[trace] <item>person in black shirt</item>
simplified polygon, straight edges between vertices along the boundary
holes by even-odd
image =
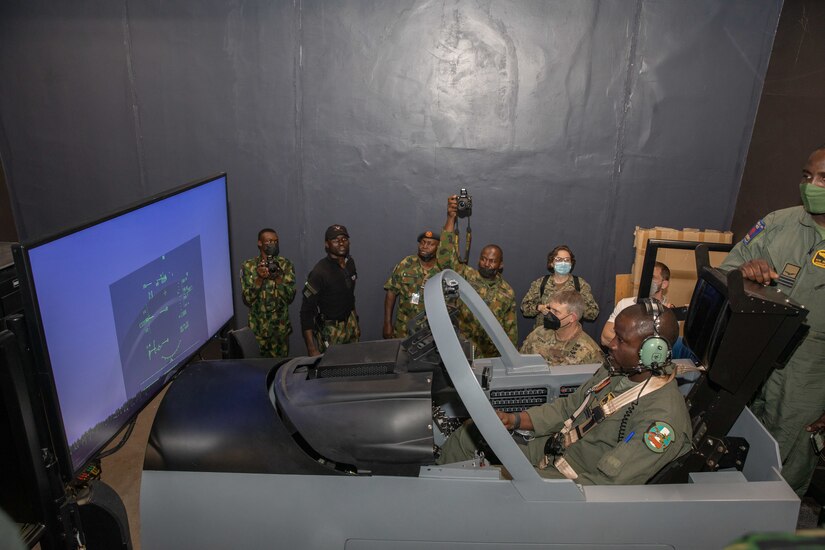
[[[354,260],[349,256],[350,241],[347,229],[343,226],[335,224],[329,227],[325,234],[325,249],[328,255],[319,261],[310,272],[304,287],[302,304],[300,313],[301,327],[309,356],[316,356],[324,352],[330,345],[357,342],[360,337],[360,329],[355,308],[355,298],[354,293],[357,274]]]

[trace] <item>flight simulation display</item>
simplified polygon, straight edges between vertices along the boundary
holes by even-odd
[[[226,178],[225,174],[189,186],[77,230],[70,231],[48,241],[24,245],[15,253],[32,298],[27,313],[38,321],[39,333],[31,340],[40,341],[41,361],[51,377],[73,472],[79,469],[161,390],[178,369],[230,320],[233,314]]]

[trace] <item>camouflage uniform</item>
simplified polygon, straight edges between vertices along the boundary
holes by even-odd
[[[295,276],[294,267],[291,261],[279,255],[276,259],[283,273],[283,278],[280,284],[271,279],[264,280],[260,288],[255,286],[254,281],[258,276],[256,271],[261,259],[257,257],[248,260],[243,263],[240,276],[241,280],[243,301],[249,308],[248,324],[254,333],[263,357],[288,357],[288,342],[292,329],[289,317],[288,307],[295,297]]]
[[[457,237],[454,232],[444,231],[441,236],[437,252],[437,259],[438,269],[451,269],[457,272],[469,282],[488,306],[509,337],[515,346],[518,338],[515,310],[515,294],[511,286],[498,273],[493,280],[484,279],[476,269],[467,265],[459,263],[457,251]],[[476,345],[475,357],[496,357],[500,355],[484,330],[467,307],[462,303],[459,307],[459,331]]]
[[[540,289],[544,276],[532,282],[530,287],[521,304],[521,310],[525,318],[536,318],[534,329],[543,325],[543,316],[539,314],[537,307],[541,304],[548,304],[553,294],[565,290],[575,290],[575,285],[572,274],[564,283],[557,285],[552,275],[548,278],[543,294],[539,296]],[[593,296],[591,286],[583,278],[579,277],[580,293],[586,303],[582,319],[590,321],[595,320],[599,313],[599,307]]]
[[[559,341],[557,331],[546,329],[542,326],[533,330],[524,340],[520,353],[525,354],[539,354],[552,366],[589,364],[594,363],[602,364],[604,357],[600,348],[595,341],[580,328],[577,334],[568,341]]]
[[[426,271],[417,255],[410,255],[397,264],[384,286],[384,290],[392,292],[398,297],[398,303],[396,317],[393,330],[395,338],[403,338],[408,336],[407,325],[410,320],[424,310],[423,287],[427,280],[440,270],[436,264]]]
[[[329,346],[336,344],[344,344],[360,341],[360,330],[359,321],[356,312],[353,310],[345,321],[325,321],[321,331],[320,336],[318,331],[313,331],[316,341],[317,348],[320,353],[324,353]]]

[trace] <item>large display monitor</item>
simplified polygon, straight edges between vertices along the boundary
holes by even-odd
[[[226,174],[222,174],[155,197],[100,220],[43,240],[15,246],[14,254],[20,278],[33,355],[45,387],[44,393],[51,418],[54,442],[63,464],[61,470],[67,478],[72,477],[101,449],[159,392],[167,381],[233,317],[233,311]]]

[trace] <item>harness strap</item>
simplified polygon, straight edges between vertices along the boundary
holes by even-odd
[[[605,419],[632,402],[656,391],[663,387],[675,378],[678,369],[674,369],[670,375],[653,377],[646,383],[641,383],[605,404],[605,405],[592,408],[590,419],[586,422],[572,429],[572,422],[576,419],[568,419],[561,431],[564,438],[564,447],[568,447],[585,436],[588,432]],[[575,411],[581,415],[580,408]]]
[[[546,287],[548,281],[551,275],[544,275],[542,282],[540,286],[539,300],[541,300],[544,294]],[[574,287],[577,292],[581,292],[580,278],[574,274],[573,277]]]

